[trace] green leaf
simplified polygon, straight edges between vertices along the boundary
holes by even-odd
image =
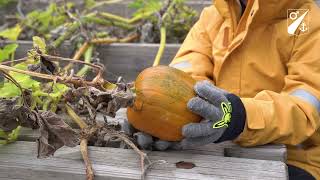
[[[16,50],[18,46],[18,44],[14,43],[13,44],[9,44],[7,45],[2,49],[0,49],[0,62],[5,61],[3,60],[7,60],[9,59],[11,54],[13,54]]]
[[[9,59],[9,55],[5,50],[1,49],[0,50],[0,62],[5,61],[3,60],[8,60]]]
[[[90,8],[94,6],[96,4],[95,0],[85,0],[85,6],[86,8]]]
[[[23,74],[15,72],[10,72],[10,75],[20,84],[22,88],[28,89],[39,88],[41,84],[37,81],[32,79],[30,76]],[[6,98],[19,96],[21,93],[20,89],[17,87],[11,82],[5,82],[2,88],[0,88],[0,97],[2,97]],[[18,69],[25,70],[27,69],[27,64],[25,63],[21,63],[14,66],[14,67]]]
[[[46,45],[45,40],[37,36],[34,36],[33,39],[33,47],[35,48],[39,48],[42,53],[46,53]]]
[[[16,129],[12,130],[12,131],[8,136],[8,140],[10,143],[16,141],[18,138],[19,132],[20,134],[21,126],[18,126]]]
[[[21,128],[21,126],[18,126],[17,128],[13,130],[9,133],[5,132],[4,131],[0,129],[0,138],[3,138],[0,141],[0,145],[4,145],[10,143],[15,142],[18,138]]]
[[[8,137],[7,133],[1,129],[0,130],[0,138],[7,139]]]
[[[31,27],[38,33],[46,37],[49,35],[50,30],[55,29],[59,26],[65,23],[68,16],[66,14],[65,6],[63,5],[59,6],[58,7],[56,3],[50,3],[46,10],[35,10],[27,14],[27,17],[23,22],[26,26]],[[74,5],[73,3],[67,3],[67,10],[70,10]]]
[[[16,0],[0,0],[0,7],[4,7],[14,2],[16,2]]]
[[[8,142],[7,140],[0,140],[0,145],[4,145],[9,143]]]
[[[15,27],[6,29],[0,32],[0,36],[13,41],[16,41],[22,30],[19,24],[18,23]]]
[[[53,92],[64,92],[68,90],[70,88],[64,84],[59,83],[55,83],[55,85],[53,87]]]
[[[0,90],[0,97],[5,98],[15,97],[20,95],[21,93],[18,87],[17,88],[14,84],[7,82],[6,82]]]
[[[128,5],[129,8],[134,9],[138,9],[143,7],[143,1],[139,0],[136,0],[134,1]]]
[[[136,11],[133,15],[134,18],[143,16],[158,12],[159,11],[160,11],[163,5],[163,2],[160,0],[135,0],[129,7],[136,9]]]
[[[3,50],[4,50],[10,54],[14,53],[18,47],[18,44],[14,43],[13,44],[9,44],[4,47]]]

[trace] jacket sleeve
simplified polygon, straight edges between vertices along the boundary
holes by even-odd
[[[247,119],[244,130],[236,140],[237,143],[244,146],[250,146],[266,144],[271,142],[292,145],[298,145],[314,135],[320,134],[318,130],[320,123],[319,115],[320,109],[320,56],[318,48],[320,47],[320,39],[318,38],[320,34],[320,27],[307,35],[303,35],[296,37],[290,60],[286,64],[288,72],[285,78],[285,85],[283,89],[280,93],[265,90],[259,93],[253,98],[243,98],[241,99],[245,107]]]
[[[208,35],[207,30],[208,19],[209,20],[212,13],[212,7],[208,8],[205,8],[201,14],[200,18],[191,29],[177,54],[171,63],[170,66],[181,70],[186,72],[198,80],[204,79],[208,79],[212,80],[213,73],[212,48],[211,41]]]

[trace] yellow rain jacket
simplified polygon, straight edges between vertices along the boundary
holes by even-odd
[[[287,145],[288,153],[288,159],[287,163],[302,168],[320,180],[320,121],[319,117],[320,107],[320,12],[313,0],[248,0],[246,8],[242,16],[239,0],[215,0],[214,5],[204,9],[199,20],[191,30],[171,65],[187,72],[197,79],[211,79],[215,85],[241,97],[247,113],[245,129],[235,142],[243,146],[253,146],[271,143],[279,143]],[[287,9],[309,9],[308,18],[310,27],[307,33],[302,35],[300,30],[297,30],[298,35],[294,36],[288,34],[287,25]]]

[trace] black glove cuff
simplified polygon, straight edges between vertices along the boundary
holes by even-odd
[[[226,96],[228,100],[231,104],[232,108],[231,119],[230,123],[228,127],[222,135],[215,143],[219,143],[224,141],[233,140],[237,138],[243,131],[245,125],[246,117],[246,111],[244,106],[240,98],[237,96],[233,94],[228,94]]]

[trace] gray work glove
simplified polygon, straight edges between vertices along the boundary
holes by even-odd
[[[209,81],[201,81],[196,83],[194,90],[198,96],[193,98],[189,100],[188,105],[188,109],[194,113],[199,115],[205,119],[198,123],[191,123],[184,126],[182,130],[182,133],[185,138],[180,143],[182,149],[190,147],[200,146],[211,143],[216,142],[221,142],[227,140],[232,140],[236,138],[243,130],[246,118],[245,109],[239,97],[233,94],[227,92],[215,86]]]
[[[141,132],[136,129],[129,123],[127,119],[124,119],[122,123],[121,124],[121,130],[127,134],[129,136],[133,136],[140,148],[147,150],[158,150],[162,151],[168,149],[176,149],[180,148],[177,145],[178,143],[160,140],[146,133],[142,132]]]

